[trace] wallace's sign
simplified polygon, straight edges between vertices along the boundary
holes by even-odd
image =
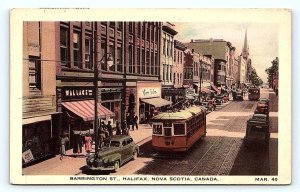
[[[62,98],[63,100],[80,99],[89,99],[94,97],[94,88],[92,87],[64,87],[62,90]]]

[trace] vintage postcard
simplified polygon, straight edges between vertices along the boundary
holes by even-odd
[[[15,184],[172,184],[291,184],[291,10],[283,9],[12,9],[10,16],[10,183]]]

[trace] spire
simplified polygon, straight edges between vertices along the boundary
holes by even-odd
[[[242,50],[243,54],[242,52],[244,58],[248,58],[249,53],[249,49],[247,39],[247,28],[246,28],[244,41],[243,52]]]

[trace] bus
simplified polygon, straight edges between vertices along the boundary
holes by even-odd
[[[167,112],[161,113],[155,116],[151,119],[152,127],[152,144],[153,148],[157,151],[187,151],[191,148],[193,144],[201,138],[206,136],[206,110],[199,106],[192,106],[183,110],[172,112]]]
[[[252,101],[256,101],[259,100],[260,96],[260,88],[256,87],[252,87],[248,89],[248,100]]]

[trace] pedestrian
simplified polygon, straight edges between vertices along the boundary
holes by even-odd
[[[137,131],[138,129],[138,117],[135,113],[133,120],[132,126],[132,130],[134,130],[134,126],[136,126]]]
[[[130,115],[131,114],[127,113],[126,118],[126,124],[127,122],[126,126],[128,130],[130,129],[131,119]]]
[[[82,153],[82,149],[83,143],[81,134],[74,134],[73,150],[73,152],[74,156],[77,152],[77,156],[78,156]]]
[[[128,131],[127,124],[126,120],[124,120],[121,125],[122,133],[122,135],[128,135]]]
[[[108,121],[108,123],[106,127],[108,132],[109,137],[113,135],[113,130],[111,125],[111,121]]]
[[[121,135],[122,133],[122,132],[119,121],[116,121],[116,135]]]
[[[84,138],[85,142],[85,146],[86,156],[89,156],[90,152],[92,149],[92,138],[90,134],[88,133],[86,133]]]
[[[107,126],[103,120],[101,123],[101,127],[105,135],[106,138],[107,136],[108,138],[109,134],[107,130]]]
[[[66,144],[69,140],[68,137],[62,134],[60,137],[60,160],[61,160],[64,158],[62,157],[66,155]]]
[[[104,143],[105,137],[106,139],[105,132],[102,127],[100,127],[99,134],[99,141],[98,145],[101,150],[102,148]]]

